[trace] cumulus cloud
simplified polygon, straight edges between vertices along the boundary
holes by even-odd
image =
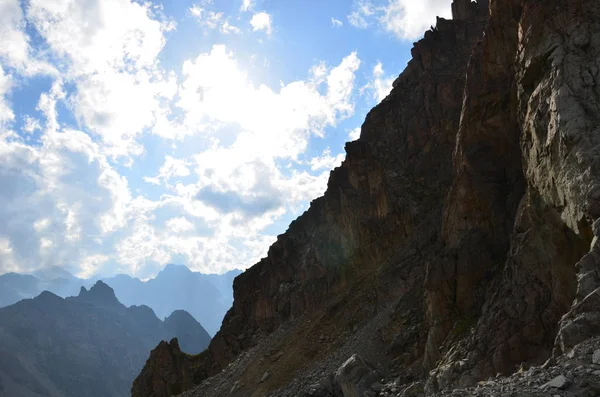
[[[9,242],[12,260],[18,265],[21,271],[33,270],[38,267],[82,261],[88,251],[102,249],[102,243],[98,243],[89,237],[102,235],[101,225],[98,221],[98,215],[111,212],[116,198],[109,189],[98,182],[105,175],[115,172],[89,136],[79,131],[67,130],[59,132],[49,130],[44,133],[40,146],[29,146],[16,139],[0,141],[0,179],[5,187],[0,194],[4,204],[0,212],[1,223],[0,236]]]
[[[24,9],[14,0],[0,4],[0,35],[11,38],[11,52],[0,49],[0,186],[0,272],[13,271],[26,272],[49,266],[72,265],[80,276],[125,272],[142,277],[152,276],[163,264],[176,260],[206,272],[221,272],[237,267],[248,267],[262,257],[275,237],[264,231],[285,215],[303,209],[307,202],[325,191],[330,169],[340,163],[343,157],[328,150],[313,160],[307,153],[311,140],[325,136],[327,130],[353,115],[356,96],[356,74],[361,62],[354,51],[333,65],[317,61],[304,78],[271,87],[252,80],[229,49],[220,45],[183,63],[179,74],[164,70],[158,59],[166,41],[165,35],[174,25],[149,4],[125,0],[89,0],[78,2],[54,2],[31,0]],[[39,96],[36,109],[19,114],[10,102],[16,81],[24,82],[33,73],[46,73],[52,84],[35,93]],[[29,23],[44,44],[44,50],[58,73],[48,73],[40,66],[36,71],[23,64],[43,63],[37,48],[33,48],[24,25]],[[193,143],[183,155],[171,153],[172,139],[190,139]],[[266,13],[255,20],[256,29],[271,34],[272,18]],[[224,15],[217,17],[216,29],[236,33]],[[159,157],[145,145],[148,138],[159,140]],[[310,164],[305,171],[287,165]],[[252,9],[252,1],[244,2],[245,11]],[[137,169],[139,162],[151,163],[146,168]],[[205,0],[198,7],[209,7]]]
[[[343,26],[343,22],[339,20],[332,17],[331,19],[332,27],[341,27]]]
[[[55,55],[63,60],[63,80],[75,83],[75,94],[68,100],[76,116],[86,129],[100,137],[105,145],[104,149],[114,157],[138,155],[144,150],[134,139],[146,128],[151,126],[165,113],[160,100],[170,98],[176,91],[176,83],[173,76],[166,76],[157,67],[157,58],[165,43],[164,33],[174,26],[170,23],[156,19],[149,4],[141,4],[127,0],[116,0],[77,2],[49,2],[42,0],[32,0],[27,9],[27,18],[37,29]]]
[[[356,28],[363,29],[376,25],[391,33],[400,39],[405,40],[413,40],[419,38],[430,26],[435,24],[437,16],[447,18],[451,18],[451,2],[444,0],[425,0],[421,1],[405,0],[388,0],[387,2],[371,0],[355,0],[352,12],[347,17],[350,24]]]
[[[237,159],[241,161],[265,153],[270,156],[294,158],[306,148],[308,136],[312,133],[320,135],[326,126],[335,126],[337,120],[351,116],[354,110],[351,94],[354,87],[355,73],[360,65],[360,61],[356,53],[351,53],[337,66],[329,69],[327,76],[321,80],[327,92],[323,95],[319,92],[318,82],[296,81],[280,86],[279,93],[264,85],[255,86],[240,68],[232,53],[223,45],[214,45],[210,53],[201,54],[195,60],[185,61],[183,68],[184,81],[180,89],[178,105],[185,111],[185,123],[191,128],[205,125],[207,121],[239,125],[242,130],[236,140]],[[224,161],[220,158],[214,158],[215,163],[220,164]]]
[[[265,31],[266,34],[270,36],[272,32],[272,20],[271,15],[266,12],[262,11],[262,12],[255,13],[252,17],[250,21],[253,31]]]
[[[39,73],[52,74],[56,74],[56,70],[49,64],[45,61],[41,59],[39,55],[34,53],[29,43],[29,39],[23,30],[26,24],[19,0],[3,0],[0,4],[0,42],[2,42],[2,46],[0,46],[0,60],[4,60],[5,66],[16,69],[21,73],[28,76],[34,75]]]

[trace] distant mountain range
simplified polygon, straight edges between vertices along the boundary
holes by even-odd
[[[156,277],[145,282],[127,275],[119,275],[101,280],[114,289],[116,297],[126,306],[137,305],[146,305],[153,309],[157,316],[162,319],[177,310],[186,310],[213,336],[219,329],[223,318],[233,301],[232,284],[234,278],[242,271],[236,270],[220,275],[208,275],[192,271],[185,266],[169,264]],[[95,283],[98,279],[80,279],[60,267],[51,267],[30,275],[11,273],[0,275],[0,307],[4,307],[25,299],[35,297],[45,290],[62,297],[75,296],[82,286],[88,288]]]
[[[129,397],[132,382],[144,364],[151,350],[158,342],[177,337],[184,352],[195,354],[205,349],[211,337],[192,316],[184,311],[176,311],[162,322],[148,306],[132,306],[128,308],[119,302],[113,290],[101,280],[90,289],[82,287],[78,296],[64,299],[46,290],[34,299],[26,299],[0,310],[0,396],[15,397]],[[7,278],[22,282],[21,287],[38,279],[31,276],[17,277],[13,275]]]

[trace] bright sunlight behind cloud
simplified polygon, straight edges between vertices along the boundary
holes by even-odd
[[[355,23],[375,24],[401,37],[400,30],[413,33],[419,28],[396,19],[421,17],[422,9],[397,0],[384,10],[367,2],[324,5],[320,19],[302,7],[288,14],[280,8],[268,9],[269,3],[249,0],[199,1],[183,4],[123,0],[31,1],[5,0],[0,3],[0,140],[0,271],[26,272],[49,266],[62,266],[82,276],[123,272],[144,278],[153,275],[168,262],[177,262],[208,273],[248,267],[265,255],[269,244],[325,189],[330,170],[344,161],[343,142],[356,138],[366,111],[389,93],[391,83],[407,59],[372,53],[369,37],[350,46],[340,45],[339,35],[352,28],[332,16],[356,13]],[[400,45],[390,35],[389,48]]]

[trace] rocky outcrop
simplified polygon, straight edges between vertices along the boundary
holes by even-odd
[[[143,369],[141,374],[134,383],[133,388],[135,390],[139,387],[138,383],[145,379],[151,379],[152,383],[145,397],[166,396],[178,395],[183,391],[192,387],[195,383],[191,361],[187,355],[180,350],[178,340],[175,338],[169,342],[163,341],[151,352],[147,365]]]
[[[452,21],[442,19],[412,48],[412,59],[394,84],[391,94],[367,115],[359,140],[346,144],[347,158],[331,175],[327,189],[269,250],[269,255],[234,281],[234,303],[207,352],[193,359],[197,380],[219,374],[185,396],[258,395],[293,396],[320,390],[338,367],[355,353],[380,366],[379,372],[418,394],[465,387],[494,375],[514,373],[522,363],[529,365],[556,358],[600,332],[600,252],[597,247],[599,203],[600,77],[600,4],[592,0],[495,0],[474,2],[454,0]],[[140,397],[152,389],[152,377],[138,381],[136,391]],[[281,352],[276,362],[270,362],[271,350]],[[261,382],[265,370],[273,375]]]

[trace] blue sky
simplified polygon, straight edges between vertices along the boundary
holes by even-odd
[[[439,16],[450,16],[450,0],[372,0],[190,0],[141,2],[130,0],[0,0],[0,192],[0,273],[15,271],[27,273],[49,266],[60,266],[82,277],[125,273],[144,278],[155,275],[167,262],[181,263],[205,273],[221,273],[234,268],[247,268],[265,255],[270,244],[325,189],[330,170],[344,159],[344,142],[355,139],[366,113],[389,93],[393,81],[406,65],[412,45]]]

